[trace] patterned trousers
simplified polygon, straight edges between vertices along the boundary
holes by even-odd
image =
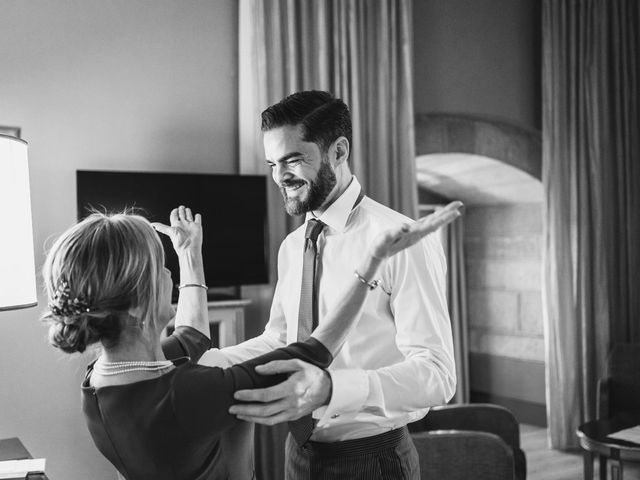
[[[419,462],[417,452],[406,427],[366,438],[331,443],[309,442],[300,448],[290,434],[286,441],[286,480],[420,480]]]

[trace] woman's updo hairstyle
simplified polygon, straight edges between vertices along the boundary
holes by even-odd
[[[90,345],[100,341],[106,348],[115,345],[127,323],[131,308],[138,308],[141,313],[140,323],[149,316],[158,316],[158,305],[159,279],[164,263],[164,254],[161,242],[150,223],[143,217],[127,213],[111,214],[94,213],[63,233],[55,242],[48,254],[43,267],[43,276],[50,310],[43,316],[49,325],[49,340],[52,345],[68,353],[82,352]]]

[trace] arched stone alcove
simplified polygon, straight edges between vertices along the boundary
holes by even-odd
[[[416,156],[451,153],[475,155],[497,160],[519,169],[537,179],[541,180],[541,133],[500,119],[465,114],[434,113],[416,115],[415,122]]]
[[[437,113],[418,115],[416,119],[416,162],[417,180],[423,194],[427,191],[445,198],[459,199],[470,205],[485,204],[540,203],[542,199],[541,172],[541,136],[539,132],[499,119],[469,115]]]
[[[543,425],[545,421],[544,376],[544,341],[542,323],[541,280],[542,230],[541,133],[498,119],[470,115],[437,113],[417,115],[416,120],[416,166],[419,186],[446,199],[461,199],[467,206],[464,221],[464,235],[466,291],[469,342],[470,386],[473,401],[486,401],[504,405],[511,409],[522,422]]]

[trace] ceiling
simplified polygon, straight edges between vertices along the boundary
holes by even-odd
[[[522,203],[540,203],[543,199],[543,191],[541,182],[537,179],[519,169],[500,161],[478,155],[455,153],[440,153],[418,156],[416,161],[418,185],[450,200],[460,200],[467,205],[488,205]]]

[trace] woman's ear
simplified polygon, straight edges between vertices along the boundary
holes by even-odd
[[[126,319],[125,321],[127,326],[133,327],[137,327],[143,330],[145,326],[145,320],[143,316],[143,310],[139,307],[133,307],[128,310]]]

